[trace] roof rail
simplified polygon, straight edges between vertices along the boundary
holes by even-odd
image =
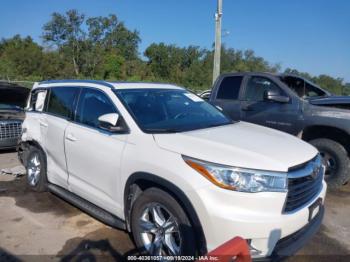
[[[101,80],[78,80],[70,79],[64,80],[65,79],[61,80],[53,80],[43,81],[38,84],[48,84],[65,83],[80,83],[95,84],[102,85],[108,87],[112,89],[114,88],[113,85],[105,81]]]

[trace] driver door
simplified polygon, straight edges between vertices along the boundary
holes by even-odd
[[[282,103],[273,101],[269,101],[265,99],[265,94],[269,91],[273,91],[285,96],[287,95],[277,84],[267,77],[257,76],[251,76],[247,81],[246,87],[245,87],[241,109],[242,120],[244,121],[253,123],[276,129],[290,133],[294,133],[294,126],[298,115],[297,106],[293,104],[292,100],[286,103]]]
[[[127,134],[118,134],[112,133],[100,128],[98,118],[103,115],[110,113],[118,113],[117,109],[106,94],[100,90],[87,88],[83,88],[79,98],[76,113],[75,121],[69,124],[66,130],[65,137],[65,144],[67,165],[69,176],[69,186],[71,191],[94,204],[110,212],[120,215],[121,209],[120,203],[117,202],[118,185],[120,180],[121,157],[126,144]]]

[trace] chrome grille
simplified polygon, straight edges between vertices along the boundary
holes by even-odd
[[[19,121],[0,121],[0,140],[14,139],[18,139],[20,137],[22,129],[21,126],[22,123]]]
[[[288,173],[288,191],[287,198],[284,209],[284,212],[290,212],[295,210],[303,206],[312,200],[320,191],[322,187],[322,183],[324,175],[324,168],[322,165],[321,157],[317,155],[317,158],[311,161],[306,165],[302,168],[292,172]]]

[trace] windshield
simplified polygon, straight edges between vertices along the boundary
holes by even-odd
[[[225,115],[216,108],[195,95],[185,90],[169,89],[126,89],[122,90],[114,90],[123,103],[127,108],[141,129],[147,133],[163,133],[180,132],[211,127],[225,125],[232,123]]]

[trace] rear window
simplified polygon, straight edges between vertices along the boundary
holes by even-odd
[[[49,99],[47,108],[47,112],[52,113],[52,114],[66,118],[71,118],[73,114],[73,103],[77,93],[79,89],[70,87],[55,87],[50,90]]]
[[[242,82],[243,77],[241,76],[235,76],[233,77],[225,77],[222,81],[219,88],[217,95],[217,99],[225,99],[234,100],[238,99],[240,87]]]

